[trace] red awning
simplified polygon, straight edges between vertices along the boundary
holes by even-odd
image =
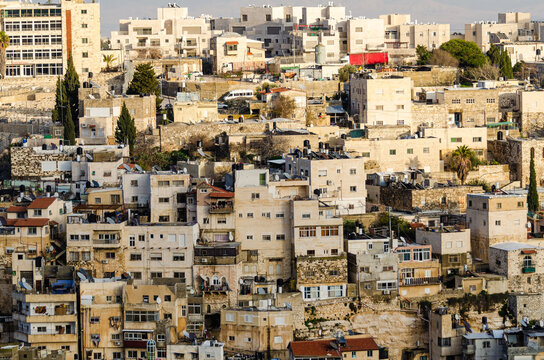
[[[234,197],[234,193],[220,192],[212,192],[214,193],[210,193],[209,196],[211,198],[232,198]]]
[[[536,250],[532,249],[533,250],[522,250],[521,253],[524,254],[536,254]]]
[[[226,45],[238,45],[238,42],[236,41],[228,41],[227,40]]]

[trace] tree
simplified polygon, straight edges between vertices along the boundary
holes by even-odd
[[[432,54],[426,47],[422,45],[418,45],[416,49],[416,53],[418,58],[417,63],[419,65],[429,65]]]
[[[450,165],[453,170],[457,173],[457,176],[461,182],[461,184],[464,184],[468,175],[469,171],[473,169],[473,162],[476,157],[474,152],[467,146],[464,145],[457,148],[452,154]]]
[[[498,66],[490,64],[491,63],[487,63],[480,67],[472,68],[467,69],[465,73],[468,78],[472,80],[497,80],[500,75],[500,69]]]
[[[513,68],[513,72],[517,77],[518,78],[522,78],[523,76],[523,72],[525,68],[526,65],[524,61],[523,60],[516,63]]]
[[[67,94],[65,86],[63,81],[61,77],[58,77],[57,81],[55,102],[55,106],[52,112],[52,122],[60,122],[64,127],[64,123],[67,118],[67,113],[69,109],[69,103]]]
[[[284,96],[280,96],[275,102],[272,110],[273,116],[277,118],[279,117],[284,118],[291,119],[296,108],[296,104],[294,99]]]
[[[434,65],[454,67],[458,67],[459,65],[459,60],[458,60],[449,53],[447,51],[440,49],[435,49],[432,53],[432,55],[429,60],[429,64]]]
[[[134,122],[134,118],[130,114],[125,102],[123,104],[121,113],[118,119],[115,134],[115,138],[118,143],[122,144],[129,145],[131,155],[132,155],[136,138],[136,128]]]
[[[152,94],[156,96],[157,108],[159,108],[162,101],[161,97],[161,91],[159,82],[157,78],[154,70],[151,63],[145,63],[137,66],[132,80],[127,91],[127,94],[131,95]]]
[[[484,65],[487,60],[485,55],[481,51],[476,43],[459,39],[453,39],[441,45],[440,49],[444,50],[451,54],[454,57],[459,60],[460,67],[465,68],[471,68],[480,67]]]
[[[66,90],[67,98],[68,96],[69,109],[76,128],[76,133],[78,130],[79,108],[79,94],[78,94],[80,86],[79,78],[73,62],[73,58],[70,54],[68,60],[66,73],[64,77],[64,85]]]
[[[488,50],[487,55],[492,65],[500,66],[501,55],[501,52],[498,46],[494,44],[492,44],[489,51]]]
[[[500,59],[500,63],[501,75],[506,79],[512,79],[513,77],[513,70],[510,56],[508,54],[505,50],[501,54]]]
[[[354,66],[349,64],[339,69],[339,80],[340,82],[344,82],[349,81],[350,75],[351,74],[356,72],[357,70],[358,69]]]
[[[64,140],[69,142],[70,145],[76,145],[75,128],[71,113],[70,111],[66,111],[66,118],[64,121]]]
[[[10,44],[10,39],[8,35],[3,31],[0,31],[0,78],[5,78],[6,74],[6,50],[7,48]]]
[[[107,54],[109,55],[104,54],[103,56],[103,60],[106,64],[106,71],[111,71],[111,65],[114,64],[112,63],[118,59],[112,54]]]
[[[534,153],[532,150],[531,154],[530,165],[530,173],[529,186],[527,198],[528,208],[529,212],[535,212],[539,211],[540,207],[539,201],[539,197],[537,189],[536,175],[534,159]]]

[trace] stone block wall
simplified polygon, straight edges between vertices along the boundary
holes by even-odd
[[[508,306],[511,311],[514,315],[516,321],[518,322],[525,317],[529,318],[531,320],[541,319],[544,308],[544,297],[542,293],[524,294],[519,293],[515,294],[510,294],[508,300]]]
[[[334,283],[348,283],[348,271],[347,258],[346,256],[321,258],[301,256],[296,258],[296,267],[297,285],[304,284],[304,285]]]
[[[42,161],[71,161],[72,157],[69,155],[61,153],[47,154],[36,154],[32,148],[24,147],[13,147],[11,150],[11,170],[12,178],[17,179],[28,179],[49,176],[60,176],[61,172],[59,171],[42,171]]]

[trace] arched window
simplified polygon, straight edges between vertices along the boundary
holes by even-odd
[[[533,257],[529,255],[525,255],[523,261],[523,266],[524,268],[533,267],[532,258]]]
[[[221,283],[220,278],[217,276],[213,276],[212,279],[212,284],[215,285],[220,285]]]

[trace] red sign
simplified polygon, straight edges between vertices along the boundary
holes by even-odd
[[[379,64],[384,64],[388,63],[388,53],[384,52],[377,53],[372,53],[350,54],[349,57],[349,61],[351,65],[360,66]]]

